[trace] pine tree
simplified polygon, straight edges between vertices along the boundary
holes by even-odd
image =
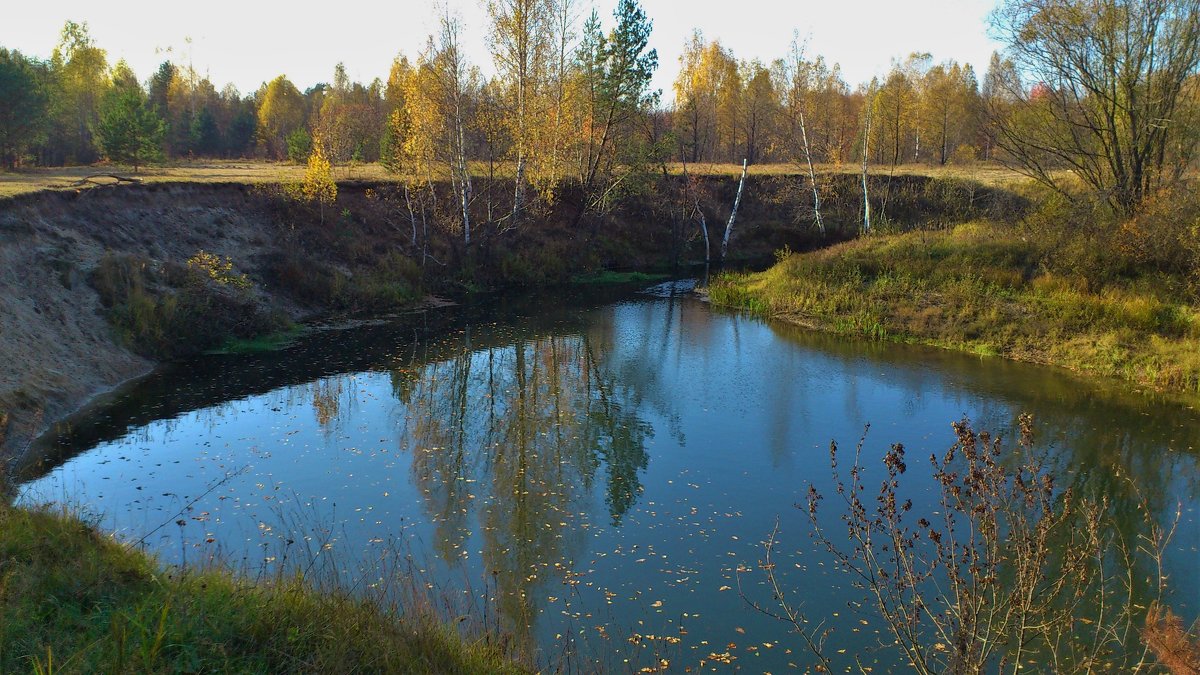
[[[98,148],[109,161],[132,164],[135,174],[144,163],[161,159],[161,147],[165,131],[165,122],[151,109],[140,87],[115,87],[108,92],[102,102],[98,121],[93,129]]]

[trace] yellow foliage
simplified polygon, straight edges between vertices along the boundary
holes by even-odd
[[[267,85],[262,96],[257,113],[259,141],[272,157],[281,158],[286,154],[286,137],[288,133],[303,126],[305,121],[305,102],[303,96],[291,81],[281,74]]]
[[[318,202],[323,206],[333,203],[337,197],[337,186],[332,177],[332,165],[326,157],[321,138],[316,138],[314,144],[313,150],[309,157],[307,167],[301,187],[301,194],[305,200]]]
[[[188,268],[198,272],[209,279],[221,285],[226,285],[238,288],[247,288],[252,284],[246,274],[234,274],[232,261],[227,257],[223,259],[219,256],[205,251],[202,249],[186,261]]]

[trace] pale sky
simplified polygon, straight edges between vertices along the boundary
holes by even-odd
[[[107,50],[110,64],[124,57],[144,82],[166,58],[186,64],[189,58],[198,72],[207,73],[218,89],[231,81],[244,95],[283,72],[302,90],[331,79],[335,63],[343,61],[352,80],[386,79],[391,60],[400,52],[415,57],[434,25],[433,3],[402,0],[384,3],[361,0],[310,1],[210,0],[203,2],[40,0],[21,0],[6,7],[0,20],[0,45],[42,58],[50,56],[65,20],[86,21],[98,45]],[[658,50],[661,65],[653,83],[669,101],[680,54],[693,29],[700,29],[708,39],[717,38],[740,59],[759,58],[765,63],[786,54],[795,30],[808,42],[808,54],[842,64],[844,78],[852,86],[886,72],[892,59],[917,51],[931,52],[936,62],[951,59],[973,64],[981,79],[996,44],[988,38],[986,19],[996,0],[692,0],[642,0],[642,6],[655,24],[650,45]],[[485,42],[486,16],[483,0],[447,0],[462,17],[465,27],[464,41],[471,59],[487,73],[492,69]],[[606,31],[610,28],[616,0],[595,0]]]

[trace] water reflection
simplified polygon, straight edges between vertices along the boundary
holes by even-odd
[[[763,540],[778,518],[788,554],[780,576],[808,607],[837,612],[833,642],[861,655],[879,645],[878,628],[846,606],[859,595],[809,544],[802,514],[792,509],[810,482],[828,493],[828,442],[833,438],[850,447],[870,421],[869,452],[903,441],[916,467],[951,444],[950,423],[968,414],[978,428],[1011,429],[1020,411],[1033,411],[1056,466],[1080,491],[1107,496],[1129,537],[1139,526],[1137,484],[1156,519],[1166,522],[1182,499],[1184,520],[1167,562],[1176,590],[1173,604],[1191,618],[1197,615],[1197,570],[1200,419],[1189,407],[1048,369],[921,348],[851,341],[723,313],[667,289],[650,296],[541,297],[424,314],[313,335],[279,354],[207,358],[161,372],[74,420],[51,444],[46,463],[26,468],[25,500],[64,495],[106,515],[105,524],[136,540],[184,508],[185,526],[164,528],[148,542],[169,561],[220,553],[235,561],[312,560],[293,549],[320,550],[352,583],[397,540],[418,557],[418,565],[448,588],[464,579],[474,594],[493,597],[504,628],[549,652],[568,649],[583,657],[647,665],[655,648],[609,636],[651,633],[676,640],[675,665],[682,669],[728,648],[747,668],[784,670],[799,657],[764,645],[790,645],[785,627],[747,611],[735,588],[739,570],[748,593],[765,591],[755,571]],[[912,471],[911,489],[919,508],[931,506],[925,472]]]
[[[552,581],[545,568],[573,569],[587,527],[585,503],[599,479],[611,524],[616,527],[642,491],[639,474],[649,463],[644,440],[653,435],[653,427],[638,417],[637,387],[620,381],[611,370],[612,333],[597,325],[575,335],[515,335],[493,326],[463,329],[460,353],[418,369],[406,364],[390,372],[393,393],[402,404],[400,449],[413,455],[410,467],[413,482],[422,492],[426,516],[435,524],[435,550],[447,564],[466,556],[473,520],[482,528],[482,563],[496,579],[500,606],[512,629],[530,627],[534,620],[535,588]],[[494,345],[497,330],[506,334],[508,344]]]

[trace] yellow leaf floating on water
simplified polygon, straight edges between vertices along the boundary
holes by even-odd
[[[731,587],[727,585],[723,585],[718,589],[720,593],[721,592],[729,590],[731,590]]]
[[[736,627],[735,629],[737,633],[741,634],[745,634],[746,630],[742,627]]]
[[[652,603],[651,607],[656,608],[662,607],[664,603],[660,600],[653,603]]]

